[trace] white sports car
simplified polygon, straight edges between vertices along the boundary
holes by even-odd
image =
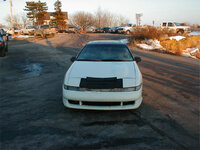
[[[140,57],[133,57],[126,44],[119,41],[93,41],[86,44],[77,57],[72,57],[71,60],[73,63],[67,72],[64,79],[63,88],[63,103],[66,107],[70,108],[83,109],[106,110],[113,110],[134,109],[138,108],[142,102],[142,76],[140,71],[137,65],[137,62],[141,61]]]

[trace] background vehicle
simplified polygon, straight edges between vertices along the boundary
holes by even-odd
[[[110,29],[110,27],[103,27],[101,28],[103,33],[109,33]]]
[[[96,33],[103,33],[103,29],[101,28],[97,28],[93,31]]]
[[[56,33],[58,33],[59,28],[56,26],[51,26],[50,28],[54,30],[55,30]]]
[[[74,26],[69,26],[68,29],[68,33],[80,33],[80,29],[78,27]]]
[[[69,29],[60,29],[59,28],[58,33],[80,33],[80,29],[78,27],[74,26],[70,26],[70,27],[67,28]]]
[[[112,33],[118,33],[118,28],[120,27],[113,27],[111,28],[110,28],[109,32]]]
[[[137,25],[130,24],[126,24],[126,26],[120,26],[118,29],[118,33],[127,34],[127,35],[131,34],[134,30],[134,29],[136,26]]]
[[[0,29],[0,57],[4,57],[6,54],[7,51],[8,53],[8,38],[6,32],[2,29]]]
[[[163,29],[167,28],[174,31],[175,33],[182,34],[186,32],[190,32],[190,27],[188,26],[181,26],[179,23],[170,21],[168,22],[162,22],[161,27]]]
[[[7,33],[11,35],[16,34],[20,34],[21,30],[20,30],[16,27],[14,27],[14,34],[11,28],[8,30],[7,29]]]
[[[21,34],[26,35],[24,34],[33,35],[35,32],[36,27],[34,26],[28,26],[24,29],[21,29]]]
[[[97,28],[93,31],[96,33],[109,33],[110,31],[110,27],[103,27],[101,28]]]
[[[66,29],[60,29],[59,28],[58,33],[68,33],[68,30]]]
[[[39,36],[38,35],[42,37],[45,37],[49,35],[54,36],[56,34],[56,30],[53,28],[52,28],[48,25],[41,25],[37,26],[37,27],[34,34],[35,36]]]

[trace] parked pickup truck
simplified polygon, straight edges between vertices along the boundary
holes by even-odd
[[[175,22],[169,21],[167,22],[162,22],[161,27],[163,29],[167,28],[174,31],[175,33],[182,34],[186,32],[190,32],[190,27],[188,26],[181,26],[179,23]]]
[[[36,29],[36,27],[34,26],[28,26],[24,29],[21,29],[21,34],[26,35],[24,34],[33,35]]]
[[[49,36],[54,36],[56,34],[56,30],[53,28],[52,28],[48,25],[41,25],[37,26],[37,27],[34,34],[35,36],[39,36],[38,35],[44,38],[46,38],[46,36],[51,35]]]
[[[7,32],[10,36],[11,35],[16,35],[20,34],[20,30],[16,27],[15,28],[14,26],[13,31],[11,27],[8,31],[7,29]]]
[[[118,33],[121,33],[129,35],[129,34],[133,32],[135,27],[136,27],[136,25],[130,24],[126,24],[126,26],[122,26],[118,27]]]

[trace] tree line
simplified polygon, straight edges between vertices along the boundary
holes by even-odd
[[[123,25],[129,23],[129,20],[124,16],[114,14],[100,8],[99,7],[95,13],[93,13],[81,11],[76,12],[70,16],[68,23],[68,24],[76,26],[82,29],[83,30],[85,30],[91,27],[97,27],[95,28],[106,27],[110,27]],[[48,8],[46,2],[42,2],[39,0],[38,2],[32,1],[27,1],[26,4],[24,11],[27,11],[26,16],[25,14],[19,15],[15,15],[14,18],[14,26],[18,28],[23,27],[31,23],[31,24],[36,26],[44,24],[45,18]],[[60,0],[56,0],[54,4],[54,8],[55,12],[53,12],[53,19],[52,17],[49,23],[52,26],[57,26],[62,29],[67,28],[67,24],[65,21],[64,14],[62,11],[62,4]],[[10,22],[10,16],[6,18],[6,22]],[[23,24],[23,26],[20,25]]]
[[[83,30],[85,30],[90,27],[94,27],[98,28],[105,27],[111,27],[124,25],[128,23],[129,23],[129,19],[126,17],[121,15],[117,15],[109,12],[110,11],[102,10],[101,8],[97,8],[99,9],[94,13],[87,12],[81,11],[79,11],[73,14],[70,18],[69,23],[73,25],[77,26]]]
[[[24,10],[27,11],[27,18],[29,18],[32,22],[33,25],[40,25],[44,24],[45,16],[47,13],[48,8],[46,2],[41,2],[40,0],[37,2],[31,1],[27,2]],[[62,5],[60,0],[57,0],[54,4],[54,9],[56,11],[52,14],[54,18],[50,20],[50,25],[54,25],[59,27],[60,28],[65,28],[66,26],[66,22],[64,20],[64,15],[62,11],[61,10]]]

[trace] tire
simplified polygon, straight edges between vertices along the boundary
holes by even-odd
[[[128,35],[131,33],[128,29],[126,32],[127,36]]]
[[[177,34],[180,35],[184,34],[184,30],[181,29],[177,31]]]
[[[0,57],[2,57],[6,56],[5,48],[4,47],[1,51],[0,49]]]
[[[55,35],[55,33],[52,33],[52,37],[56,36]]]
[[[8,51],[8,45],[7,43],[5,50],[7,53]]]

